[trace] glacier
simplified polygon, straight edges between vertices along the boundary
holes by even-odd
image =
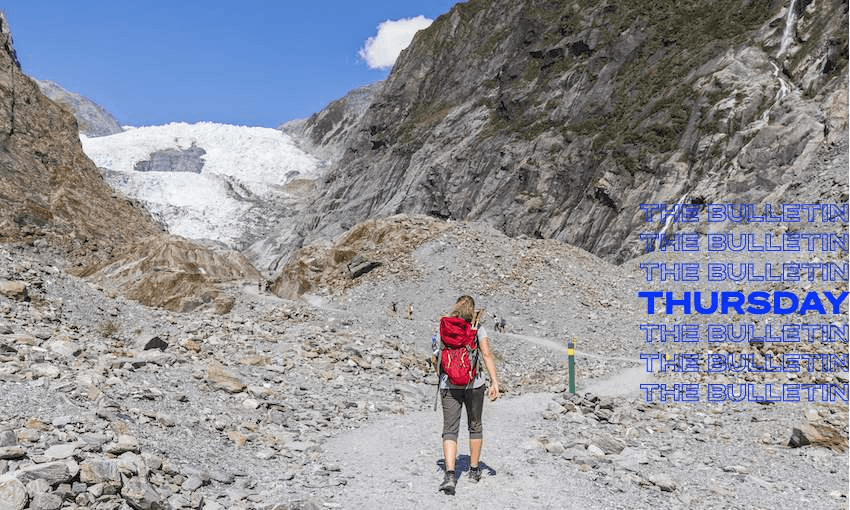
[[[84,152],[98,167],[109,185],[129,197],[140,201],[171,233],[199,241],[208,240],[221,243],[238,251],[289,218],[288,205],[299,197],[292,195],[305,187],[293,185],[300,181],[312,181],[321,175],[322,164],[318,159],[298,147],[293,138],[277,129],[202,122],[194,123],[177,122],[159,126],[125,127],[123,132],[101,137],[80,136]],[[186,165],[175,165],[171,168],[162,167],[182,152],[190,153],[196,160],[200,154],[199,172],[180,171]],[[161,153],[171,154],[171,158],[154,158]],[[140,167],[155,171],[139,171]]]

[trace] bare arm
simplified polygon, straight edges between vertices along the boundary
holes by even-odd
[[[479,339],[479,347],[484,360],[485,366],[488,372],[491,384],[489,390],[488,395],[491,400],[495,400],[499,395],[499,386],[495,366],[494,358],[493,358],[489,343],[489,338],[485,337]]]

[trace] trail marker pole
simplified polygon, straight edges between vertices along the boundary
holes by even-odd
[[[575,339],[568,341],[567,347],[568,362],[569,384],[569,392],[575,394],[575,365],[574,358],[575,354],[574,349],[575,343]]]

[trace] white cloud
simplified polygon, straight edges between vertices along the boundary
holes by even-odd
[[[428,27],[433,20],[420,15],[416,17],[397,20],[387,20],[378,25],[377,34],[367,39],[363,47],[359,51],[360,56],[371,69],[384,69],[392,67],[401,51],[409,45],[417,31]]]

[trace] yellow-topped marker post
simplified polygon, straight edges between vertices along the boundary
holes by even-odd
[[[575,339],[571,339],[573,340],[568,341],[567,347],[568,363],[569,385],[569,392],[575,394],[575,364],[574,360],[575,352],[574,348],[575,346]]]

